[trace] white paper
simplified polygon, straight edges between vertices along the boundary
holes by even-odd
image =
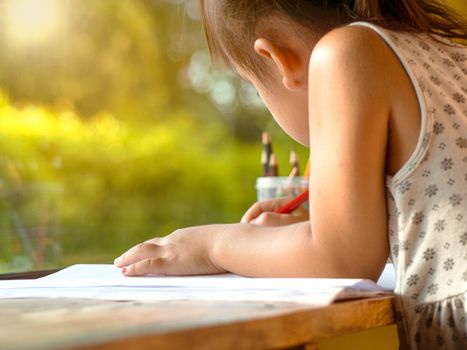
[[[393,290],[395,289],[396,281],[396,274],[395,269],[393,264],[386,264],[385,268],[379,278],[377,282],[378,285],[388,290]]]
[[[335,299],[372,296],[381,294],[384,290],[371,281],[358,279],[324,279],[302,278],[249,278],[231,274],[181,277],[163,276],[125,277],[121,274],[120,270],[112,265],[75,265],[46,277],[34,280],[0,281],[0,298],[56,298],[60,297],[73,298],[87,298],[109,300],[140,300],[151,301],[174,300],[214,300],[275,301],[298,302],[319,305],[331,304]]]

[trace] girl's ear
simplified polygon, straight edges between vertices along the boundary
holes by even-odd
[[[308,63],[303,61],[303,60],[299,53],[289,48],[285,48],[277,45],[273,42],[267,39],[261,38],[257,38],[254,44],[254,48],[257,54],[267,59],[269,59],[274,63],[282,77],[283,86],[290,90],[296,90],[301,88],[307,84],[307,71]]]

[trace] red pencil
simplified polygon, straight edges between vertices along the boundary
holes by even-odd
[[[277,213],[282,214],[286,214],[290,213],[296,209],[301,205],[308,200],[309,195],[309,191],[307,188],[306,190],[296,197],[288,202],[286,204],[279,208],[274,211]]]

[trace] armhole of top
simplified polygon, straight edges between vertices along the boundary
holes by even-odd
[[[416,167],[423,160],[426,149],[424,145],[427,141],[426,137],[428,124],[427,109],[426,102],[424,95],[416,77],[412,69],[405,58],[403,57],[394,43],[387,33],[380,27],[368,22],[355,22],[348,25],[353,26],[361,26],[369,28],[379,35],[391,49],[401,64],[404,70],[408,76],[415,91],[419,106],[421,122],[418,139],[416,146],[410,157],[394,175],[387,175],[386,182],[389,187],[393,187],[405,179]]]

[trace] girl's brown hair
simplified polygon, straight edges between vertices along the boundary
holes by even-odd
[[[233,63],[245,70],[256,75],[265,72],[259,56],[251,49],[261,29],[261,24],[266,21],[271,20],[277,31],[281,31],[281,24],[278,18],[289,19],[289,24],[294,23],[304,30],[311,27],[327,30],[352,21],[366,21],[374,23],[391,30],[433,34],[439,35],[452,39],[467,40],[467,22],[437,0],[294,0],[200,0],[205,32],[209,49],[214,63],[224,64],[228,67],[234,68]],[[286,30],[283,22],[282,31]]]

